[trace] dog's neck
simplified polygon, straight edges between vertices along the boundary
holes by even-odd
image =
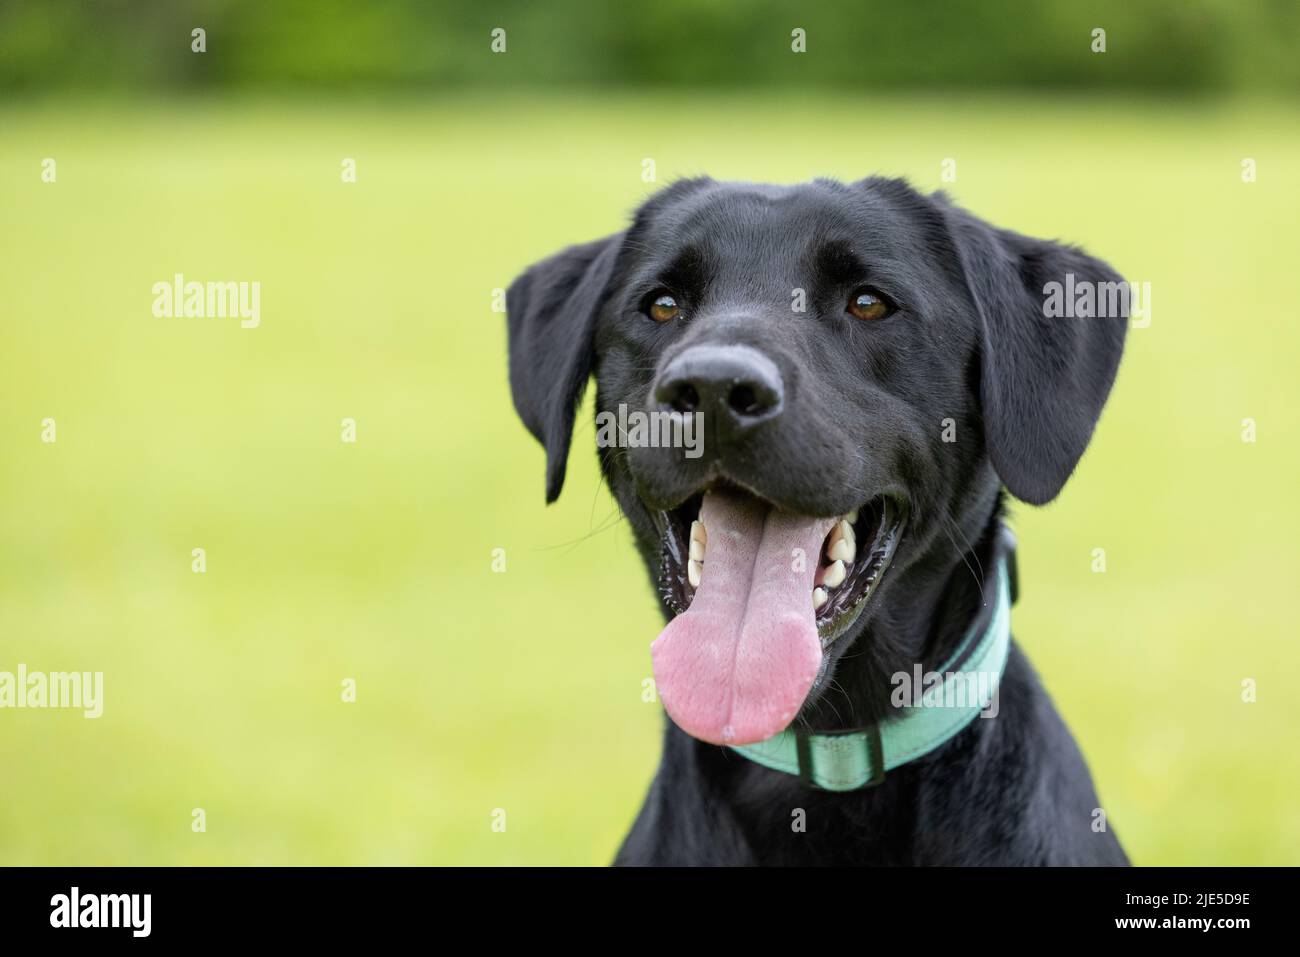
[[[1002,519],[1001,495],[995,487],[972,513],[983,517],[967,531],[954,524],[939,533],[921,554],[887,572],[875,610],[871,612],[863,630],[837,663],[834,682],[801,716],[800,724],[813,731],[831,731],[862,726],[880,720],[891,712],[892,675],[911,672],[919,664],[925,672],[940,666],[954,652],[980,608],[982,582],[993,570],[994,537]]]

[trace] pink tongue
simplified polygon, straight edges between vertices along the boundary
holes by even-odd
[[[660,698],[673,721],[693,737],[716,744],[744,744],[763,740],[786,728],[803,703],[819,669],[822,656],[811,595],[823,540],[837,520],[796,516],[773,510],[751,497],[733,493],[707,493],[699,513],[708,537],[701,583],[688,610],[673,619],[652,645],[654,672]]]

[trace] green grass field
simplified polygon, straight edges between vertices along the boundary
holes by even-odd
[[[68,711],[0,710],[0,864],[599,864],[611,858],[656,764],[662,711],[640,697],[659,616],[609,496],[597,485],[590,416],[580,417],[568,485],[558,506],[543,508],[543,454],[514,417],[506,385],[504,324],[491,299],[523,266],[563,245],[612,232],[647,192],[641,160],[653,157],[659,183],[687,174],[782,181],[886,172],[938,189],[1000,225],[1080,243],[1152,289],[1152,325],[1132,331],[1116,391],[1073,484],[1047,509],[1016,508],[1023,592],[1014,627],[1088,756],[1111,823],[1138,864],[1300,863],[1297,661],[1297,330],[1289,291],[1300,249],[1300,134],[1293,105],[1013,100],[656,99],[615,97],[382,105],[369,102],[43,103],[0,110],[0,669],[104,671],[105,715],[94,721]],[[189,279],[261,282],[261,322],[153,317],[151,285],[180,271]],[[957,159],[957,182],[940,184],[941,161]],[[357,183],[341,183],[342,158],[356,158]],[[1242,158],[1257,160],[1258,182],[1241,182]],[[356,444],[340,441],[342,418],[357,420]],[[57,182],[41,182],[43,158],[57,160]],[[190,571],[195,547],[206,548],[207,573]],[[341,702],[343,679],[356,679],[357,702]],[[57,442],[40,441],[45,418],[56,419]],[[1093,548],[1105,548],[1107,572],[1092,572]],[[202,807],[207,832],[191,831],[191,809]],[[1241,441],[1244,418],[1256,420],[1257,442]],[[1258,701],[1240,700],[1246,678],[1257,681]]]

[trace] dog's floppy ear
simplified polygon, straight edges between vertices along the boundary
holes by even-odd
[[[506,299],[508,324],[509,376],[515,408],[527,427],[546,449],[546,499],[549,504],[558,497],[563,484],[575,413],[593,366],[595,317],[604,301],[623,235],[619,234],[569,248],[528,268],[509,288]]]
[[[1037,506],[1056,498],[1086,448],[1115,377],[1125,337],[1129,307],[1126,285],[1109,266],[1076,248],[995,228],[951,205],[946,210],[962,267],[981,322],[980,361],[980,394],[986,444],[995,469],[1012,495]],[[1094,307],[1087,318],[1066,303],[1063,310],[1046,308],[1050,296],[1057,302],[1090,285]]]

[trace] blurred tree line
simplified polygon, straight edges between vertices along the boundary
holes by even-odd
[[[71,87],[94,89],[401,89],[435,91],[475,86],[804,88],[850,90],[911,88],[1120,90],[1157,93],[1232,90],[1300,91],[1300,2],[1294,0],[802,0],[254,0],[0,0],[0,89],[34,91]],[[191,52],[193,29],[205,30],[206,53]],[[806,53],[792,53],[792,30],[805,30]],[[505,29],[505,53],[491,52],[493,29]],[[1094,52],[1094,29],[1105,29],[1105,53]]]

